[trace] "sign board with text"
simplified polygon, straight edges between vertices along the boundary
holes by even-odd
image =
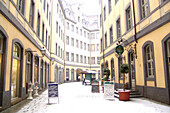
[[[114,99],[114,83],[111,81],[105,81],[104,86],[104,98],[107,99]]]
[[[58,95],[58,84],[56,83],[48,83],[48,101],[49,103],[49,98],[55,98],[56,97],[57,99]]]

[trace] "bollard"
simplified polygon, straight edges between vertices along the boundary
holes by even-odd
[[[32,88],[32,84],[31,81],[28,85],[28,98],[26,99],[33,99],[32,94],[33,89]]]
[[[36,96],[40,95],[38,93],[39,86],[38,88],[38,83],[37,80],[34,84],[35,96]]]

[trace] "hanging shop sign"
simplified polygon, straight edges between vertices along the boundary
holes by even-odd
[[[118,45],[116,48],[116,52],[119,56],[120,55],[124,52],[124,49],[122,45]]]

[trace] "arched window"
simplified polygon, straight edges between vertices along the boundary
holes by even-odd
[[[30,82],[32,83],[32,57],[31,52],[27,52],[26,57],[26,93],[27,93],[29,81]]]
[[[144,66],[143,64],[144,68],[144,75],[145,79],[145,85],[147,85],[146,83],[147,83],[146,81],[155,81],[155,87],[156,85],[156,79],[155,75],[156,77],[155,68],[154,53],[154,49],[153,42],[149,41],[145,42],[145,43],[142,48],[143,54],[143,62]]]
[[[72,81],[74,81],[74,69],[72,69],[71,72]]]
[[[111,62],[111,80],[114,80],[115,78],[115,74],[114,63],[114,59],[112,59]]]
[[[58,78],[58,68],[59,67],[55,66],[55,70],[54,77],[55,75],[54,80],[54,82],[59,83]]]
[[[4,41],[3,37],[4,38],[0,33],[0,78],[2,81],[2,64],[3,56],[2,58],[3,54],[3,39]]]
[[[12,73],[11,88],[11,95],[12,99],[14,99],[18,97],[19,95],[19,82],[20,70],[21,56],[21,48],[19,44],[15,43],[13,47],[13,57],[12,61],[13,59],[12,68]]]
[[[39,63],[39,59],[36,55],[35,57],[35,61],[34,70],[34,82],[38,82],[38,75]]]
[[[43,88],[43,60],[41,60],[40,73],[40,87]]]
[[[69,81],[69,69],[67,67],[66,72],[66,81]]]

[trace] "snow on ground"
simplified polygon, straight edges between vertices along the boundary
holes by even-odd
[[[57,98],[50,99],[50,104],[48,104],[48,94],[47,90],[37,97],[33,99],[33,100],[26,103],[26,105],[22,106],[22,104],[16,105],[7,110],[2,113],[4,113],[8,112],[9,113],[14,113],[14,111],[18,113],[95,113],[102,113],[111,112],[116,113],[114,112],[123,113],[170,113],[170,106],[165,104],[164,104],[143,98],[135,98],[125,102],[124,101],[120,101],[116,98],[113,100],[106,100],[103,98],[103,94],[102,92],[98,93],[91,93],[91,86],[85,86],[81,84],[83,83],[77,82],[73,83],[66,83],[59,85],[59,104]]]

